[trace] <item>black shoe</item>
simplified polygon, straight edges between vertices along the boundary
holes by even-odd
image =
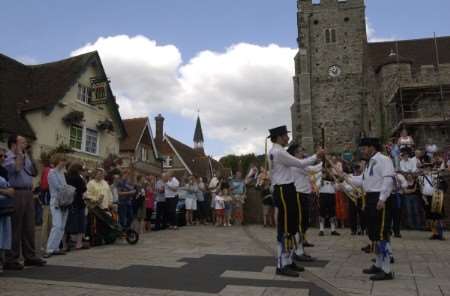
[[[287,267],[282,267],[284,268],[277,268],[276,271],[276,275],[278,275],[290,277],[299,277],[299,274],[296,272]]]
[[[395,260],[393,256],[390,256],[390,263],[393,264],[395,263]]]
[[[324,231],[319,231],[319,236],[324,236]]]
[[[24,265],[27,266],[45,266],[47,262],[44,260],[38,258],[36,259],[25,260]]]
[[[394,233],[394,237],[398,238],[402,238],[402,235],[400,233],[396,233],[395,235]]]
[[[3,267],[4,270],[23,270],[24,268],[25,267],[21,264],[17,262],[12,262],[10,263],[5,263]]]
[[[294,263],[289,264],[291,265],[287,265],[288,268],[293,271],[298,272],[303,272],[305,270],[304,267],[301,266]]]
[[[311,262],[316,261],[316,259],[310,256],[305,254],[301,255],[298,255],[294,253],[292,258],[294,261],[301,262]]]
[[[358,231],[358,233],[356,234],[360,235],[364,235],[364,231]]]
[[[364,269],[363,272],[365,274],[377,274],[383,271],[382,270],[382,269],[377,267],[373,265],[368,269]]]
[[[314,247],[314,244],[312,244],[307,241],[306,240],[303,244],[304,247]]]
[[[361,247],[361,251],[365,252],[366,253],[371,253],[372,251],[372,247],[370,244],[366,246],[362,248]]]
[[[439,235],[438,237],[438,235],[433,235],[428,238],[431,240],[438,240]]]
[[[370,277],[370,280],[375,281],[392,280],[394,279],[394,274],[392,272],[388,273],[386,273],[383,271],[380,272]]]
[[[357,232],[356,231],[352,231],[351,234],[353,236],[357,235]]]
[[[376,261],[376,259],[374,258],[370,260],[372,261],[371,262],[375,263]]]
[[[341,236],[339,235],[341,234],[336,231],[332,231],[331,234],[333,236]]]

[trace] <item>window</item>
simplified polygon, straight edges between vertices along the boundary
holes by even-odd
[[[70,147],[72,148],[81,150],[82,146],[82,127],[77,126],[73,125],[70,129]]]
[[[143,146],[142,148],[141,146],[141,150],[140,153],[141,151],[140,159],[143,161],[148,161],[150,159],[149,152],[150,154],[150,150],[148,148]]]
[[[90,129],[86,129],[86,140],[85,151],[90,153],[97,154],[97,149],[98,135],[97,131]]]
[[[82,151],[94,154],[98,154],[98,132],[95,130],[74,125],[70,126],[70,144],[69,142],[70,147],[76,150]]]
[[[91,88],[85,86],[81,84],[78,84],[78,99],[82,102],[88,104],[92,103],[91,102],[92,96],[91,98],[92,94]]]
[[[326,29],[325,32],[325,39],[326,43],[336,43],[336,30],[334,29]]]
[[[106,98],[106,90],[105,86],[101,85],[95,88],[95,96],[96,100],[100,100]]]
[[[163,168],[171,168],[173,165],[173,160],[170,156],[166,156],[163,163]]]

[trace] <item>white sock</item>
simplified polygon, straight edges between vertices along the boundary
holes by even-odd
[[[331,231],[334,232],[336,228],[335,222],[333,221],[334,222],[330,222]]]
[[[302,235],[301,236],[298,232],[295,236],[295,238],[298,243],[297,247],[295,251],[295,254],[299,256],[305,255],[303,254],[305,253],[304,251]]]
[[[324,218],[320,217],[319,219],[320,231],[322,231],[323,233],[324,229]]]
[[[382,256],[382,265],[381,267],[385,273],[390,273],[391,271],[390,255],[391,257],[392,255],[392,250],[391,246],[389,242],[386,243],[386,248],[388,251],[389,256]]]
[[[382,268],[382,256],[381,254],[377,254],[376,257],[375,266],[379,268]]]

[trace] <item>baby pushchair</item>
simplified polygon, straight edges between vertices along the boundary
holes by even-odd
[[[136,244],[139,239],[139,234],[135,230],[131,229],[125,229],[117,222],[113,218],[108,211],[102,209],[96,205],[91,204],[89,207],[89,212],[97,219],[103,224],[102,230],[102,236],[105,244],[113,244],[118,238],[120,239],[125,238],[128,243],[132,245]]]

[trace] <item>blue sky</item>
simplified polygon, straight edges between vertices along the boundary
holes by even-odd
[[[232,44],[247,43],[263,46],[273,43],[283,47],[296,48],[296,0],[139,0],[121,1],[117,0],[77,1],[45,0],[41,1],[1,0],[0,19],[0,52],[24,61],[37,62],[47,62],[68,57],[71,52],[102,37],[115,36],[123,34],[128,36],[143,35],[163,45],[170,44],[177,46],[184,64],[188,62],[201,51],[207,50],[222,52]],[[433,31],[439,36],[450,35],[450,0],[366,0],[367,16],[375,32],[375,37],[405,39],[433,36]],[[195,122],[189,117],[183,117],[171,111],[165,112],[168,133],[191,144]],[[207,140],[206,147],[211,154],[220,155],[227,151],[222,140]],[[162,110],[149,110],[152,117]]]

